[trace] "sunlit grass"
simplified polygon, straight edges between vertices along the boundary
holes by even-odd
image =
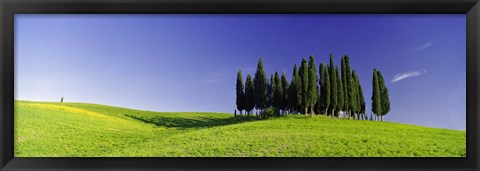
[[[310,117],[299,115],[292,115],[264,120],[258,120],[254,118],[234,117],[230,114],[218,113],[166,112],[157,112],[143,111],[93,104],[15,101],[15,157],[48,157],[52,156],[81,157],[122,157],[143,156],[148,157],[193,156],[199,157],[206,156],[220,157],[239,156],[280,156],[357,157],[374,157],[378,156],[395,157],[466,157],[466,135],[464,131],[441,129],[386,122],[347,120],[341,120],[322,116]]]

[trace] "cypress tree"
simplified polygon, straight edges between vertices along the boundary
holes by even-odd
[[[352,105],[353,106],[351,103],[355,100],[352,99],[354,94],[352,91],[353,91],[352,82],[351,71],[350,67],[349,58],[346,54],[345,56],[345,60],[346,74],[346,84],[344,84],[344,89],[346,89],[346,94],[348,98],[347,97],[348,103],[348,115],[349,119],[351,116]]]
[[[244,110],[245,106],[245,99],[244,86],[243,82],[242,73],[240,69],[237,74],[236,89],[236,102],[237,108],[240,112],[240,114],[242,114],[242,110]]]
[[[61,96],[61,101],[59,102],[63,103],[64,98],[62,97]]]
[[[275,83],[274,76],[273,73],[268,81],[267,79],[267,99],[266,108],[267,108],[271,107],[273,103],[273,99],[274,93],[273,94]]]
[[[283,89],[282,83],[280,77],[278,73],[276,70],[274,78],[273,95],[273,104],[272,102],[274,108],[280,109],[282,108],[283,94]]]
[[[322,105],[321,103],[322,99],[321,92],[321,88],[320,88],[317,94],[317,101],[314,107],[314,108],[315,113],[321,114],[322,112],[321,105]],[[321,70],[321,68],[318,69]],[[320,79],[321,81],[321,78]]]
[[[255,102],[255,107],[261,111],[266,108],[267,94],[267,87],[266,83],[267,78],[264,69],[262,57],[260,57],[260,58],[257,65],[257,69],[255,74],[254,83],[254,90]]]
[[[316,66],[313,55],[312,57],[311,55],[309,61],[309,65],[308,84],[309,82],[308,89],[308,99],[310,110],[312,116],[315,115],[314,108],[315,105],[317,101],[318,89],[317,78],[318,80],[316,73],[317,73],[316,68]]]
[[[300,66],[299,73],[301,85],[301,88],[298,90],[301,90],[301,101],[300,106],[304,109],[304,113],[307,114],[307,109],[309,106],[308,89],[308,66],[307,62],[305,58],[303,58]]]
[[[287,113],[286,112],[289,106],[289,99],[288,101],[289,95],[289,89],[288,91],[289,85],[288,80],[286,76],[286,74],[284,71],[281,77],[282,86],[283,92],[283,96],[281,97],[283,97],[281,109],[283,110],[283,113]]]
[[[295,91],[296,96],[296,108],[299,113],[302,109],[302,106],[301,106],[303,99],[303,95],[302,97],[303,91],[303,86],[301,81],[300,74],[299,72],[296,72],[295,76],[296,80],[295,78],[296,92]]]
[[[377,71],[374,67],[373,73],[372,86],[372,99],[371,97],[372,103],[372,112],[378,116],[379,115],[383,112],[380,111],[382,110],[381,105],[381,99],[379,83]]]
[[[245,109],[247,113],[251,114],[251,112],[253,109],[255,105],[254,104],[254,83],[250,74],[248,74],[246,79],[245,86]]]
[[[331,98],[330,91],[330,81],[328,69],[323,63],[321,64],[320,65],[320,82],[321,90],[320,94],[322,99],[321,98],[320,105],[322,110],[324,110],[326,115],[328,116],[328,114],[327,112],[330,106],[330,96]]]
[[[289,112],[297,111],[299,110],[298,107],[301,101],[301,98],[300,81],[299,75],[296,63],[294,66],[291,83],[289,87],[289,104],[291,111]]]
[[[331,114],[332,118],[335,114],[335,109],[337,108],[338,102],[338,95],[337,80],[335,71],[335,67],[334,63],[333,56],[334,55],[330,54],[330,62],[329,69],[330,81],[331,89],[330,87],[331,94],[330,92],[331,97],[330,98]]]
[[[352,115],[353,119],[358,119],[356,116],[355,118],[355,114],[358,114],[360,109],[360,105],[358,102],[359,97],[358,96],[358,84],[357,86],[358,81],[358,77],[355,70],[352,70],[351,87],[351,107]]]
[[[339,118],[340,116],[339,111],[343,109],[344,102],[344,98],[343,87],[342,81],[340,77],[340,72],[337,65],[336,67],[335,65],[335,72],[337,84],[337,104],[336,108],[338,115]]]
[[[349,75],[350,71],[348,66],[347,68],[346,60],[347,56],[343,56],[341,59],[341,75],[342,79],[343,93],[344,97],[343,100],[344,102],[342,110],[344,111],[344,117],[346,117],[348,112],[349,106],[348,85]]]
[[[386,115],[390,110],[390,103],[389,99],[388,90],[385,84],[384,79],[380,71],[378,69],[377,71],[377,75],[379,83],[380,92],[381,100],[381,108],[382,108],[380,116],[382,122],[383,120],[383,115]]]
[[[361,120],[362,119],[365,119],[365,115],[366,109],[364,97],[362,87],[360,83],[358,76],[357,79],[357,85],[358,89],[357,87],[358,93],[358,104],[360,104],[359,108],[360,106],[359,112],[362,116]]]

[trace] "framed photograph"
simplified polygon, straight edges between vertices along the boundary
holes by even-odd
[[[5,0],[0,2],[1,26],[0,115],[0,168],[8,170],[36,169],[40,170],[127,169],[139,170],[162,169],[270,170],[393,169],[460,169],[479,170],[479,74],[480,8],[477,0],[357,1],[312,0],[308,1],[279,0],[249,1],[227,0],[223,1],[207,0],[98,1],[56,0],[51,1]]]

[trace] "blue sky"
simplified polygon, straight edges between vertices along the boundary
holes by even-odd
[[[105,104],[154,111],[203,111],[232,113],[235,108],[235,92],[236,74],[239,69],[243,71],[245,80],[247,73],[254,74],[258,58],[262,55],[267,75],[273,74],[277,70],[286,73],[290,81],[294,64],[300,64],[302,57],[315,56],[317,66],[322,62],[327,63],[329,52],[334,55],[336,64],[340,65],[340,57],[347,53],[350,58],[351,67],[357,71],[363,89],[368,111],[371,106],[371,88],[372,71],[374,67],[381,71],[389,87],[391,110],[384,118],[389,121],[444,128],[466,130],[466,26],[465,15],[277,15],[60,15],[16,14],[15,19],[15,99],[41,101],[59,101],[62,96],[66,102],[81,102]]]

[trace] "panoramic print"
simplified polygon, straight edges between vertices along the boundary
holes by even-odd
[[[14,115],[15,157],[466,157],[466,15],[338,15],[316,14],[211,14],[108,15],[16,14],[15,19],[15,92]]]

